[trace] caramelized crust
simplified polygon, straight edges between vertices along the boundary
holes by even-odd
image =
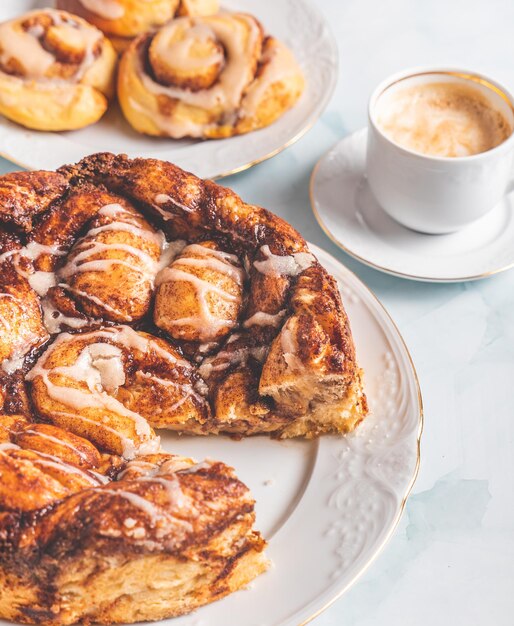
[[[67,181],[63,176],[55,172],[37,171],[39,172],[18,172],[5,174],[0,177],[0,216],[2,221],[7,224],[11,224],[20,229],[27,232],[32,229],[33,219],[39,214],[49,208],[51,204],[63,194],[67,187]]]
[[[16,270],[12,257],[8,257],[4,262],[0,262],[0,377],[6,374],[11,374],[22,366],[24,358],[30,351],[44,343],[49,336],[42,320],[39,298],[25,277]]]

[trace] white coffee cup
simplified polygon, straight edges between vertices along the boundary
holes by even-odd
[[[478,73],[449,68],[418,68],[393,75],[378,86],[371,96],[368,110],[369,126],[367,148],[367,177],[371,190],[384,211],[401,224],[416,231],[433,234],[440,234],[454,232],[484,216],[503,198],[514,173],[514,132],[501,143],[488,151],[468,156],[442,157],[426,155],[402,147],[387,137],[377,124],[377,106],[383,93],[401,83],[405,87],[426,82],[443,82],[462,81],[480,91],[487,99],[493,108],[502,114],[507,122],[514,128],[514,100],[507,90],[494,81]]]

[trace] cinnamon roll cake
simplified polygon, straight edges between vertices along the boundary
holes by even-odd
[[[0,113],[9,119],[31,129],[57,131],[78,129],[98,121],[105,112],[114,93],[114,77],[117,61],[117,56],[110,42],[101,31],[81,18],[63,11],[43,9],[34,11],[0,24]]]
[[[12,391],[5,400],[17,414],[25,403],[37,418],[83,436],[110,453],[129,458],[144,452],[153,452],[154,427],[190,434],[226,433],[241,436],[266,432],[280,438],[352,431],[367,412],[349,323],[335,282],[319,264],[300,235],[284,221],[260,207],[245,204],[236,194],[210,181],[203,181],[167,162],[98,154],[55,172],[16,173],[0,177],[0,321],[4,328],[0,338],[1,373]]]
[[[254,529],[254,502],[248,490],[224,464],[211,461],[200,463],[163,453],[156,428],[192,435],[228,434],[237,438],[264,433],[279,438],[351,432],[368,411],[349,324],[335,281],[318,262],[303,239],[289,224],[262,208],[246,204],[231,191],[159,160],[133,159],[106,153],[93,155],[55,172],[21,172],[0,176],[0,617],[28,623],[67,624],[78,622],[124,623],[177,616],[241,588],[266,569],[264,541]]]
[[[223,138],[245,133],[270,125],[296,103],[305,88],[303,74],[291,51],[276,38],[266,35],[260,22],[250,14],[224,12],[208,16],[184,16],[173,19],[156,30],[150,31],[135,39],[121,58],[118,79],[118,97],[125,117],[137,131],[150,135],[178,138]]]

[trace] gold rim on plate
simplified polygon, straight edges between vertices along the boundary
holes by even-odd
[[[322,108],[315,118],[311,120],[295,135],[284,144],[261,157],[246,163],[229,171],[221,173],[210,178],[210,180],[218,180],[247,170],[256,165],[272,158],[291,146],[304,136],[315,124],[324,111],[326,105]],[[34,171],[30,166],[5,153],[0,151],[0,157],[25,170]],[[331,86],[330,95],[333,91],[333,86]]]
[[[417,446],[416,450],[417,454],[416,464],[411,480],[407,487],[406,491],[395,519],[389,531],[384,539],[373,555],[359,573],[319,609],[306,619],[299,623],[299,626],[304,626],[313,620],[331,606],[365,574],[381,553],[385,546],[389,541],[397,528],[406,506],[407,501],[411,493],[419,473],[421,458],[421,438],[424,427],[424,412],[422,394],[418,375],[411,354],[401,333],[397,325],[385,307],[374,293],[355,273],[350,270],[335,258],[335,260],[344,267],[346,271],[356,278],[362,286],[376,302],[392,325],[404,349],[411,367],[417,393],[419,415],[418,413],[418,419]]]
[[[382,266],[361,256],[349,248],[333,234],[323,221],[317,208],[314,196],[314,183],[318,170],[327,154],[333,150],[344,138],[343,138],[328,151],[319,158],[312,171],[309,184],[309,194],[311,209],[318,224],[322,230],[334,244],[346,253],[358,261],[371,268],[394,276],[415,281],[435,283],[453,283],[474,281],[492,276],[514,268],[514,261],[500,268],[479,274],[461,277],[448,278],[424,276],[414,274],[410,274]]]

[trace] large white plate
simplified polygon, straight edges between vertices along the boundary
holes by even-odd
[[[251,489],[257,501],[257,527],[269,541],[267,553],[273,564],[269,571],[252,583],[251,588],[200,609],[191,615],[162,622],[172,626],[297,626],[317,615],[347,589],[375,558],[391,535],[401,515],[419,466],[419,441],[422,425],[422,402],[415,370],[407,349],[394,323],[376,298],[357,277],[325,251],[310,245],[319,260],[337,280],[350,318],[359,362],[365,373],[365,386],[371,413],[352,435],[323,437],[315,441],[275,441],[265,437],[252,437],[238,442],[225,437],[181,437],[160,431],[166,451],[202,459],[207,457],[222,460],[234,467],[238,475]],[[9,626],[8,622],[0,621],[0,626]]]
[[[135,157],[156,158],[171,161],[203,178],[216,178],[240,171],[276,154],[302,136],[315,122],[326,106],[332,94],[337,78],[337,47],[325,20],[307,0],[223,0],[223,8],[249,12],[261,19],[267,31],[287,43],[299,61],[306,77],[306,89],[297,105],[271,126],[249,134],[222,140],[178,140],[145,137],[132,130],[115,105],[97,124],[78,131],[59,133],[31,131],[0,117],[0,154],[21,166],[30,169],[54,169],[65,163],[72,163],[93,152],[113,151]],[[52,0],[0,0],[0,22],[37,7],[53,5]]]
[[[319,260],[338,281],[351,322],[359,362],[365,373],[365,386],[372,413],[352,436],[344,437],[324,437],[316,441],[295,441],[277,442],[262,436],[238,441],[217,437],[208,438],[180,437],[164,434],[163,443],[168,451],[193,456],[198,459],[209,457],[222,460],[235,467],[239,477],[249,485],[257,501],[257,526],[270,542],[267,553],[273,563],[271,570],[255,581],[250,588],[199,610],[191,616],[165,621],[171,626],[298,626],[325,608],[352,584],[379,552],[395,528],[416,475],[419,461],[419,440],[422,423],[421,397],[414,367],[402,338],[384,308],[359,279],[329,254],[311,244]]]

